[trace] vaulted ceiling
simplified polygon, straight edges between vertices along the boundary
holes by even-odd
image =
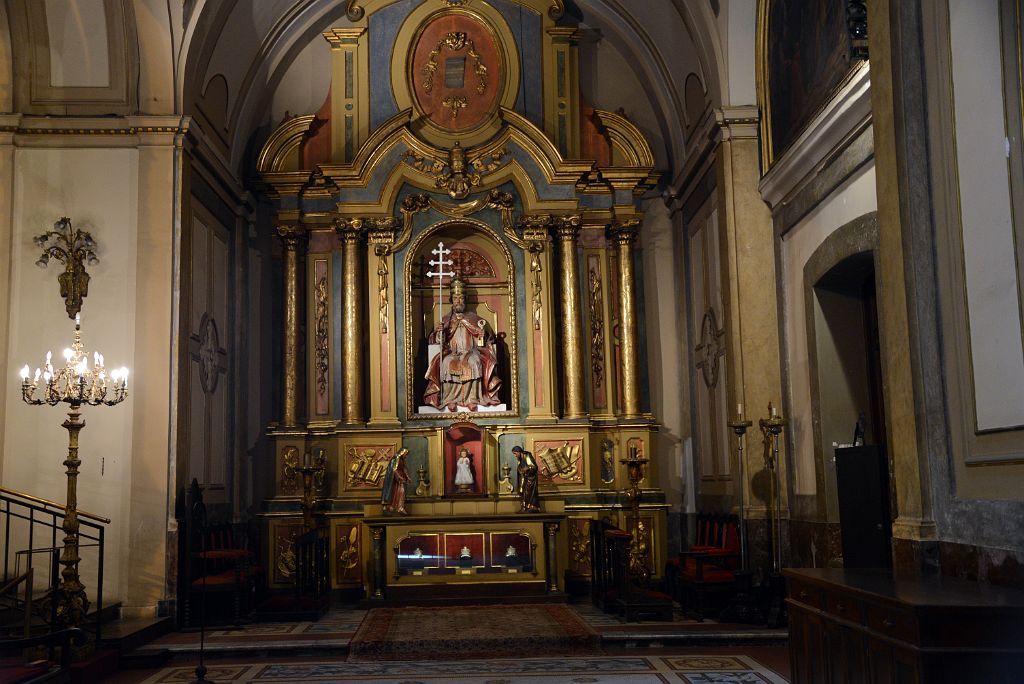
[[[326,97],[329,80],[329,49],[320,35],[326,28],[350,25],[345,3],[334,0],[196,0],[184,3],[184,29],[178,61],[177,98],[185,113],[200,112],[216,130],[212,136],[223,148],[226,166],[239,171],[254,140],[279,123],[285,112],[302,115],[316,110]],[[585,36],[581,42],[581,85],[585,99],[605,109],[622,108],[651,140],[659,166],[673,175],[687,154],[689,139],[710,107],[720,105],[727,76],[720,35],[728,30],[722,0],[578,0],[566,7],[566,19],[578,21]]]

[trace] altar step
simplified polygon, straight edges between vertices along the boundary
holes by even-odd
[[[204,657],[208,662],[236,658],[336,658],[348,656],[350,642],[363,618],[365,611],[348,608],[331,610],[321,621],[247,625],[236,629],[218,627],[206,629]],[[788,637],[787,629],[773,629],[690,621],[624,623],[589,606],[573,606],[600,636],[601,651],[620,651],[638,649],[697,646],[746,646],[769,647],[786,645]],[[198,663],[201,637],[198,632],[184,633],[170,633],[123,656],[122,668],[139,668]]]

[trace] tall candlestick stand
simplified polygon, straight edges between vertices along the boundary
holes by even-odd
[[[36,369],[32,381],[28,364],[21,369],[22,400],[29,405],[55,405],[63,403],[68,405],[67,419],[61,424],[68,432],[68,457],[63,463],[66,469],[67,485],[64,519],[62,527],[65,534],[59,563],[63,566],[58,594],[57,622],[61,628],[79,627],[88,609],[88,601],[79,574],[79,523],[77,513],[77,479],[81,462],[79,458],[79,434],[86,424],[80,418],[80,408],[84,405],[105,405],[112,406],[121,402],[127,397],[127,368],[114,369],[108,377],[102,354],[94,353],[94,364],[91,370],[81,341],[80,316],[76,314],[74,338],[71,348],[64,349],[65,367],[55,369],[51,364],[52,354],[47,352],[45,366]],[[42,398],[35,397],[41,379]]]
[[[752,593],[752,573],[749,567],[748,533],[746,523],[746,512],[745,493],[747,484],[744,456],[745,435],[753,423],[743,418],[742,403],[737,408],[737,418],[727,424],[737,437],[737,447],[739,478],[739,504],[738,529],[740,540],[740,571],[734,572],[739,588],[734,598],[723,610],[719,617],[720,621],[753,624],[763,624],[764,617]]]
[[[785,604],[784,602],[785,588],[782,575],[781,500],[780,485],[778,476],[780,435],[787,423],[777,412],[773,405],[768,403],[769,417],[758,420],[764,442],[764,463],[769,475],[770,551],[771,569],[768,582],[770,598],[768,613],[768,626],[776,627],[786,622]]]

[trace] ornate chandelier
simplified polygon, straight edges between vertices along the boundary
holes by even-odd
[[[105,367],[103,355],[97,352],[93,353],[93,367],[88,366],[88,353],[84,351],[81,340],[80,314],[75,317],[75,331],[72,346],[64,350],[65,366],[55,369],[52,364],[52,352],[47,352],[44,366],[36,369],[30,382],[30,367],[26,364],[21,371],[23,401],[33,405],[47,404],[54,406],[62,402],[77,407],[83,405],[116,405],[127,397],[128,370],[124,367],[113,369],[108,373]],[[35,396],[40,380],[43,381],[41,399]]]

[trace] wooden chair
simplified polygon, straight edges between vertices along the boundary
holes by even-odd
[[[197,600],[199,609],[204,612],[203,620],[211,624],[207,619],[212,612],[215,623],[240,624],[244,610],[247,614],[254,606],[253,595],[262,571],[260,567],[254,564],[246,539],[236,539],[235,529],[229,523],[208,525],[206,509],[197,480],[193,479],[188,495],[187,517],[182,550],[184,601],[181,627],[186,628],[192,626]],[[230,620],[224,619],[223,605],[220,612],[207,610],[207,602],[211,599],[223,604],[225,595],[232,605]]]
[[[698,533],[703,526],[704,536],[697,539],[706,543],[692,545],[689,551],[681,552],[673,570],[673,591],[685,612],[693,614],[701,622],[707,613],[709,595],[723,601],[737,589],[736,571],[740,568],[741,559],[738,522],[735,516],[707,516],[698,521]]]

